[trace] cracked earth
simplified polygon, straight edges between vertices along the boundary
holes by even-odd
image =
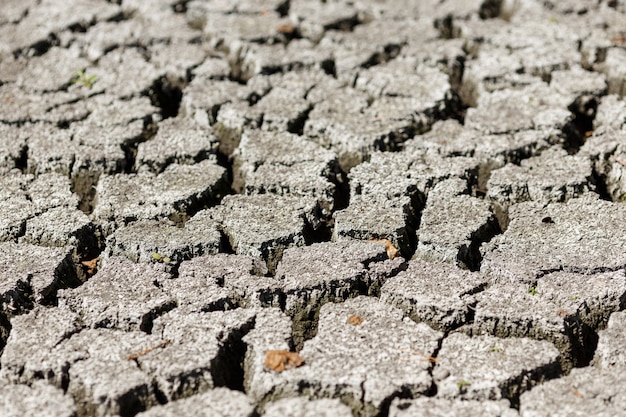
[[[626,250],[626,5],[625,1],[455,0],[18,0],[4,0],[0,12],[0,410],[2,416],[331,416],[386,417],[479,415],[509,417],[626,415]]]

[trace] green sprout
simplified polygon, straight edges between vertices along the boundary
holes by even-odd
[[[153,252],[152,254],[151,252],[151,257],[154,261],[159,262],[168,263],[172,260],[168,257],[165,257],[159,254],[160,253]]]
[[[457,386],[459,390],[464,390],[469,386],[472,384],[468,381],[464,379],[457,383]]]
[[[528,293],[534,296],[535,295],[539,294],[539,292],[538,292],[536,287],[534,286],[532,286],[528,291]]]
[[[503,352],[503,348],[496,346],[494,346],[490,348],[490,352],[495,352],[499,353]]]
[[[97,80],[97,76],[95,75],[87,76],[84,70],[77,70],[75,74],[70,81],[73,84],[81,84],[87,88],[91,89]]]

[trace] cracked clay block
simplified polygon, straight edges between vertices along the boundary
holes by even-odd
[[[261,259],[243,255],[227,254],[218,254],[210,256],[200,256],[184,262],[179,267],[177,277],[163,282],[163,288],[175,297],[178,308],[194,312],[226,310],[236,307],[279,307],[282,291],[282,284],[274,278],[265,276],[267,272],[266,266]]]
[[[418,223],[419,213],[422,210],[426,194],[438,183],[449,178],[462,178],[467,182],[474,178],[477,170],[477,161],[471,158],[462,157],[454,158],[441,158],[436,155],[429,155],[423,150],[417,149],[410,152],[388,153],[374,153],[369,162],[363,163],[353,169],[349,174],[351,190],[354,190],[348,207],[335,213],[335,228],[332,236],[336,240],[348,238],[364,239],[373,238],[387,238],[402,251],[404,256],[410,256],[416,244],[415,229]]]
[[[570,374],[561,378],[546,382],[521,395],[520,417],[583,417],[590,416],[605,417],[621,415],[626,407],[626,384],[623,378],[623,371],[618,369],[604,370],[593,367],[573,369]]]
[[[183,215],[196,206],[210,203],[219,198],[225,191],[225,182],[226,170],[212,161],[203,161],[194,165],[171,165],[160,174],[156,175],[146,173],[140,174],[127,174],[105,175],[101,176],[96,188],[95,207],[93,214],[95,220],[102,223],[104,229],[108,232],[131,221],[139,220],[162,219],[179,213]]]
[[[511,206],[509,213],[510,222],[506,231],[481,247],[483,257],[481,271],[488,273],[496,280],[507,282],[532,282],[545,272],[560,270],[582,273],[590,273],[623,268],[626,264],[626,254],[623,249],[626,244],[626,206],[592,198],[579,198],[570,200],[566,203],[552,203],[546,206],[540,203],[532,202],[521,203]]]
[[[355,88],[366,92],[373,97],[385,96],[398,97],[413,97],[420,106],[413,109],[418,114],[422,114],[424,118],[432,117],[438,113],[446,113],[446,102],[451,92],[451,87],[446,74],[436,67],[424,65],[411,58],[400,58],[360,71],[356,83]]]
[[[201,124],[207,124],[215,122],[215,115],[225,104],[233,102],[237,103],[241,101],[248,107],[248,103],[244,101],[251,92],[249,89],[233,81],[208,79],[204,76],[199,76],[188,84],[184,89],[179,112],[181,116],[193,119]]]
[[[623,331],[626,325],[626,312],[615,312],[610,316],[606,328],[598,333],[599,338],[597,348],[595,352],[593,363],[596,367],[609,369],[614,368],[626,367],[626,355],[623,348],[626,342],[626,337]]]
[[[123,257],[110,257],[100,270],[83,285],[75,289],[60,291],[58,296],[60,305],[66,306],[80,315],[85,326],[97,328],[113,328],[125,330],[139,330],[150,331],[153,319],[164,312],[174,308],[176,304],[174,298],[161,288],[159,282],[170,279],[170,275],[164,272],[162,266],[156,265],[136,264]]]
[[[264,417],[351,417],[353,414],[350,408],[337,399],[328,399],[308,400],[299,396],[298,398],[292,398],[279,400],[268,404],[265,408]]]
[[[244,388],[246,393],[258,402],[272,396],[274,373],[265,366],[267,351],[292,351],[292,320],[278,308],[259,309],[256,314],[254,328],[241,339],[247,345],[244,360]]]
[[[290,2],[290,18],[295,21],[299,22],[299,29],[304,36],[316,42],[322,38],[327,30],[345,28],[356,25],[363,19],[355,5],[351,3],[343,1],[330,3],[317,4],[302,0],[295,0]]]
[[[305,139],[300,136],[286,132],[281,133],[275,132],[266,132],[255,129],[244,132],[239,146],[233,155],[233,166],[234,182],[244,184],[249,176],[253,176],[256,169],[263,165],[281,165],[290,167],[306,162],[313,162],[319,165],[319,175],[329,176],[335,167],[336,161],[335,154],[313,142]]]
[[[29,8],[28,13],[20,19],[16,28],[11,25],[5,27],[18,36],[9,36],[7,42],[11,51],[18,51],[25,49],[26,51],[48,37],[52,33],[59,33],[63,30],[72,26],[83,24],[88,26],[97,22],[112,19],[121,12],[119,5],[108,3],[95,3],[89,0],[73,0],[70,8],[59,4],[52,0],[47,0],[39,3],[39,7]]]
[[[28,185],[28,198],[33,204],[34,208],[37,213],[56,208],[61,208],[73,209],[77,207],[79,202],[79,197],[72,189],[73,187],[71,181],[64,175],[53,173],[41,174],[40,172]]]
[[[626,73],[626,53],[620,48],[612,47],[605,51],[606,56],[604,62],[596,67],[605,74],[607,79],[609,94],[616,94],[622,97],[626,96],[626,83],[624,83],[624,76]]]
[[[255,314],[253,310],[237,309],[225,312],[193,313],[175,310],[164,315],[155,320],[153,332],[169,343],[153,355],[140,356],[137,360],[142,370],[154,377],[161,391],[169,401],[187,397],[218,386],[240,387],[244,371],[240,369],[245,349],[241,338],[254,327]]]
[[[238,195],[229,195],[224,198],[221,205],[199,213],[195,216],[206,216],[217,221],[223,232],[227,237],[233,250],[238,254],[261,257],[266,261],[269,270],[273,271],[282,256],[283,251],[289,247],[305,245],[307,237],[312,225],[319,223],[319,207],[315,199],[310,198],[285,196],[277,196],[268,194],[250,196]]]
[[[184,260],[198,256],[218,253],[220,249],[221,234],[217,228],[217,223],[213,221],[188,221],[183,228],[166,221],[138,221],[119,228],[112,234],[107,237],[105,253],[107,257],[116,256],[123,256],[134,262],[163,262],[163,258],[170,258],[167,263],[178,264]]]
[[[13,318],[11,322],[12,329],[0,360],[0,374],[2,378],[13,383],[31,383],[38,379],[44,379],[49,383],[60,388],[67,382],[67,371],[65,365],[69,358],[58,357],[50,358],[50,352],[54,351],[58,345],[80,331],[82,327],[79,315],[64,307],[52,308],[38,306],[28,313]]]
[[[303,131],[305,136],[336,153],[341,167],[344,171],[348,171],[355,166],[368,159],[371,154],[377,151],[389,150],[397,147],[397,143],[402,141],[422,123],[422,119],[416,117],[412,110],[417,99],[401,97],[383,97],[371,103],[367,94],[352,89],[342,88],[328,94],[323,101],[316,104],[305,123]],[[389,107],[393,109],[388,115]]]
[[[219,144],[218,139],[209,128],[201,125],[189,119],[170,118],[158,123],[158,131],[153,139],[139,144],[137,152],[136,163],[138,172],[146,172],[161,173],[169,164],[186,164],[190,165],[202,160],[208,159],[210,155],[215,154]]]
[[[618,96],[613,94],[601,98],[596,111],[596,116],[594,120],[594,128],[610,128],[616,130],[623,129],[626,125],[626,103]]]
[[[24,351],[14,351],[22,347],[16,334],[15,343],[7,346],[12,353],[5,361],[10,371],[2,371],[11,378],[37,379],[44,378],[59,388],[67,388],[67,393],[73,398],[80,415],[88,415],[101,416],[118,414],[127,415],[158,403],[155,395],[150,377],[138,368],[135,362],[126,357],[161,342],[160,338],[140,332],[124,332],[106,329],[91,329],[78,332],[78,318],[70,313],[60,314],[41,311],[35,315],[31,314],[26,320],[17,322],[22,326],[36,322],[53,326],[42,333],[37,333],[43,345],[26,349],[32,353],[28,358],[23,357]],[[25,364],[27,372],[21,375],[21,363]],[[20,326],[20,331],[33,331]],[[71,323],[64,323],[64,319],[70,319]],[[51,314],[53,318],[44,317]]]
[[[560,371],[559,352],[551,343],[544,341],[537,341],[525,338],[498,338],[491,336],[479,336],[471,337],[458,333],[453,333],[444,339],[441,349],[438,353],[433,375],[438,387],[438,396],[446,398],[460,398],[466,400],[507,399],[516,402],[520,394],[542,381],[558,376]]]
[[[533,284],[499,283],[474,296],[476,301],[474,320],[470,327],[474,332],[494,334],[499,337],[526,337],[549,340],[561,351],[562,359],[566,368],[588,361],[595,348],[594,331],[605,326],[611,314],[623,308],[626,295],[626,277],[623,270],[619,271],[584,275],[564,272],[554,272],[543,276]]]
[[[287,131],[296,133],[300,129],[304,122],[308,113],[313,107],[299,92],[280,87],[276,87],[255,104],[255,110],[263,114],[263,120],[262,129],[268,131],[283,132]]]
[[[97,67],[88,68],[87,74],[92,74],[97,77],[95,82],[93,88],[97,90],[106,90],[107,93],[123,97],[141,95],[141,92],[149,90],[160,77],[162,74],[138,49],[132,48],[118,48],[103,56],[99,61]]]
[[[356,26],[352,32],[328,31],[321,44],[331,49],[335,64],[335,72],[339,79],[351,84],[362,73],[371,80],[375,78],[386,80],[396,90],[406,80],[408,85],[414,84],[420,77],[414,73],[403,75],[399,81],[391,79],[400,67],[410,68],[414,65],[419,66],[421,71],[429,74],[428,81],[446,82],[443,72],[434,76],[435,65],[428,65],[430,70],[423,67],[424,62],[430,64],[435,61],[425,60],[410,48],[416,47],[429,52],[434,55],[437,48],[433,46],[439,35],[431,20],[414,14],[414,18],[406,19],[408,9],[424,6],[423,1],[418,5],[405,1],[397,2],[386,4],[369,4],[365,13],[384,14],[395,22],[391,26],[388,19],[370,19],[364,24]],[[403,18],[396,20],[391,16],[397,13],[401,8]],[[421,86],[416,89],[423,97],[429,95]],[[384,75],[377,77],[375,69],[380,66]],[[406,62],[395,66],[393,61],[399,58]],[[411,95],[409,91],[403,91],[402,95]],[[419,104],[417,108],[423,108],[423,104]],[[393,10],[383,9],[390,6]],[[441,70],[443,65],[438,65]],[[442,59],[439,64],[446,60]],[[442,84],[436,85],[441,88]]]
[[[60,207],[51,209],[44,213],[27,221],[24,236],[20,237],[19,242],[25,242],[45,246],[72,246],[76,247],[80,254],[97,251],[99,230],[97,226],[92,223],[88,216],[79,210]]]
[[[263,164],[257,168],[253,174],[247,175],[244,193],[249,195],[270,193],[279,195],[306,196],[316,198],[322,209],[321,215],[323,219],[327,219],[331,216],[334,206],[336,187],[324,174],[326,170],[315,162],[303,162],[290,166]]]
[[[14,84],[5,84],[0,87],[0,99],[4,103],[0,110],[0,122],[14,124],[45,122],[58,125],[65,125],[86,118],[89,114],[89,110],[83,106],[77,106],[73,101],[77,99],[74,94],[63,91],[59,92],[52,92],[44,94],[38,93],[30,93],[25,91]]]
[[[475,107],[478,99],[481,95],[490,93],[498,90],[519,88],[536,83],[541,83],[541,78],[528,74],[524,74],[521,60],[519,55],[510,55],[507,50],[500,47],[486,46],[479,49],[476,59],[469,61],[463,73],[462,83],[460,94],[464,101],[470,106]]]
[[[488,280],[482,274],[461,269],[453,265],[434,263],[429,263],[418,259],[409,261],[407,269],[388,279],[382,286],[380,299],[402,310],[412,319],[417,322],[424,322],[436,329],[446,331],[453,329],[468,322],[473,311],[475,303],[475,294],[481,291],[486,287]]]
[[[394,399],[391,404],[389,411],[389,417],[437,417],[462,415],[467,416],[500,417],[518,417],[519,415],[515,409],[511,408],[509,402],[505,400],[495,401],[481,401],[453,399],[433,398],[419,398],[414,400]]]
[[[7,417],[37,416],[42,417],[74,417],[76,414],[76,408],[71,397],[64,394],[62,390],[54,387],[44,382],[36,382],[31,385],[21,385],[5,384],[4,382],[0,384],[0,415]]]
[[[530,200],[545,204],[553,202],[564,202],[595,190],[592,178],[593,173],[591,161],[587,158],[574,155],[570,156],[564,149],[552,148],[542,152],[540,156],[523,160],[519,166],[511,164],[505,166],[492,172],[487,185],[487,196],[503,205],[507,205]]]
[[[399,158],[391,158],[389,154],[378,152],[372,155],[370,161],[362,163],[350,171],[349,178],[351,189],[350,204],[344,209],[334,213],[335,225],[333,232],[333,240],[383,238],[389,239],[406,256],[411,253],[415,238],[415,228],[417,221],[417,216],[424,199],[423,194],[415,185],[416,179],[413,172],[409,169],[411,161],[405,154],[394,154]]]
[[[386,399],[401,392],[409,392],[413,395],[425,394],[431,387],[432,382],[429,372],[432,365],[429,359],[433,354],[442,335],[424,324],[417,324],[408,319],[404,319],[401,311],[369,297],[360,297],[338,304],[328,303],[321,308],[317,335],[306,342],[300,354],[306,362],[303,366],[280,373],[275,373],[270,381],[275,399],[304,394],[311,397],[324,397],[330,395],[340,395],[352,409],[365,416],[374,416]]]
[[[26,233],[26,222],[40,223],[35,216],[39,215],[50,216],[45,214],[46,211],[54,209],[73,211],[78,205],[78,196],[71,191],[71,184],[69,179],[63,175],[55,173],[41,174],[36,177],[30,174],[25,175],[16,170],[0,178],[0,209],[3,214],[0,218],[0,241],[13,240],[22,236]],[[71,229],[75,226],[80,228],[80,223],[90,222],[78,213],[73,214],[78,217],[76,224],[70,225],[72,221],[62,220],[59,225],[63,225]],[[40,225],[34,229],[46,228],[46,225]],[[32,223],[28,231],[33,232]],[[63,240],[64,235],[57,238]],[[72,230],[64,230],[68,232]]]
[[[479,164],[478,189],[485,190],[490,171],[502,167],[506,162],[519,163],[521,159],[526,158],[554,144],[561,142],[560,133],[557,129],[545,129],[529,130],[504,134],[485,134],[477,130],[466,127],[453,119],[436,122],[429,131],[405,142],[405,152],[415,152],[427,150],[442,157],[459,156],[474,157]]]
[[[18,238],[24,234],[26,220],[34,215],[34,211],[31,202],[28,200],[26,195],[17,195],[13,196],[7,193],[6,195],[2,195],[0,202],[0,209],[4,213],[0,220],[0,241],[12,241]],[[2,185],[6,187],[6,182],[1,182]]]
[[[93,126],[110,128],[114,126],[127,128],[132,125],[134,132],[137,125],[136,122],[141,122],[141,128],[148,127],[153,123],[160,121],[161,116],[159,115],[160,109],[152,104],[149,97],[136,97],[125,99],[118,98],[114,95],[104,94],[94,96],[90,104],[93,109],[86,120],[87,124]],[[121,135],[124,137],[130,133],[127,132]],[[107,131],[98,131],[100,135]],[[114,132],[118,133],[120,132],[114,129]]]
[[[233,155],[233,189],[243,191],[247,194],[256,194],[273,193],[281,195],[309,196],[317,198],[325,210],[324,216],[328,217],[333,207],[335,187],[331,181],[337,181],[338,168],[336,155],[315,143],[289,133],[265,132],[258,130],[248,130],[242,136],[240,145]]]
[[[3,174],[17,168],[23,163],[23,159],[27,151],[27,146],[26,142],[27,134],[25,134],[24,129],[2,123],[0,123],[0,171]]]
[[[89,329],[76,334],[56,347],[50,354],[50,358],[58,361],[63,358],[67,361],[64,369],[69,379],[67,391],[74,399],[80,414],[102,417],[112,415],[129,415],[158,404],[157,395],[152,377],[128,357],[163,342],[158,336],[148,335],[142,332],[125,332],[107,329]],[[148,352],[154,355],[159,354],[160,348]]]
[[[81,329],[80,317],[66,308],[60,307],[50,311],[41,308],[15,320],[15,334],[9,340],[2,361],[2,375],[16,382],[44,378],[59,387],[69,384],[68,390],[83,413],[100,416],[115,414],[128,415],[157,404],[155,386],[171,400],[190,395],[214,386],[232,382],[226,369],[232,370],[237,363],[235,347],[241,337],[253,325],[254,313],[244,310],[225,313],[191,314],[168,314],[166,322],[158,319],[153,336],[140,332],[105,329]],[[34,323],[40,343],[33,345],[25,342],[24,332],[32,333]]]
[[[52,47],[46,54],[27,61],[27,66],[20,72],[16,81],[18,85],[26,91],[42,93],[66,89],[72,78],[75,74],[77,68],[85,68],[89,66],[89,61],[79,56],[76,52],[64,48]],[[81,96],[80,92],[78,92],[77,96]]]
[[[421,215],[421,221],[418,233],[418,243],[415,256],[436,261],[440,261],[462,265],[471,269],[476,268],[480,261],[480,256],[478,248],[482,242],[486,242],[499,232],[496,216],[489,202],[467,195],[467,182],[459,179],[451,179],[439,183],[428,195],[425,207]]]
[[[224,43],[230,46],[231,50],[236,49],[236,45],[241,45],[241,40],[256,43],[276,43],[280,41],[280,34],[276,29],[282,24],[288,23],[287,19],[280,17],[277,12],[265,9],[265,13],[224,13],[229,10],[205,10],[209,7],[216,7],[210,4],[208,6],[201,2],[195,1],[187,12],[188,21],[193,27],[203,29],[205,36],[217,45]]]
[[[411,247],[416,238],[414,226],[415,221],[411,201],[408,197],[401,197],[393,199],[379,201],[373,200],[368,196],[357,195],[352,198],[348,207],[334,214],[335,226],[333,230],[333,240],[339,242],[354,240],[387,239],[408,258],[411,251]]]
[[[30,174],[24,174],[15,170],[7,175],[4,175],[0,181],[0,200],[5,201],[15,198],[27,199],[32,214],[39,214],[53,208],[61,207],[68,208],[75,208],[78,204],[78,196],[71,191],[71,183],[67,176],[55,173],[39,174],[37,176]]]
[[[158,405],[136,415],[136,417],[175,417],[186,416],[209,417],[219,416],[220,417],[252,417],[255,415],[254,410],[254,405],[250,399],[244,394],[240,392],[221,387],[209,390],[203,393],[187,398],[171,402],[164,405]]]
[[[599,177],[605,187],[607,193],[613,201],[620,202],[626,201],[626,129],[616,130],[610,127],[606,128],[600,126],[587,140],[581,148],[579,154],[591,158],[594,163],[594,171]]]
[[[553,128],[561,129],[574,118],[568,109],[567,98],[549,89],[544,83],[534,84],[519,90],[501,90],[481,95],[478,100],[477,107],[468,109],[464,126],[489,134],[513,133],[519,131],[525,130]]]
[[[72,247],[51,248],[37,246],[25,243],[17,244],[10,242],[0,243],[0,293],[2,297],[3,309],[15,311],[25,308],[32,308],[32,301],[40,303],[55,295],[58,289],[65,288],[69,285],[80,285],[73,262]]]
[[[281,281],[286,298],[285,310],[290,314],[305,317],[309,315],[301,310],[308,312],[326,302],[345,299],[358,294],[362,288],[369,288],[378,277],[370,275],[370,265],[377,263],[387,263],[388,256],[385,250],[385,245],[380,242],[356,241],[344,241],[335,243],[331,242],[318,243],[302,248],[294,248],[286,250],[276,272],[277,279]],[[388,261],[396,266],[398,262]]]

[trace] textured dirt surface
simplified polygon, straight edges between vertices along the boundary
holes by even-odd
[[[0,416],[353,416],[357,417],[462,416],[616,416],[625,414],[626,266],[626,9],[625,1],[451,0],[4,0],[0,9]]]

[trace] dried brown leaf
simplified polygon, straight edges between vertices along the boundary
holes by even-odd
[[[270,350],[266,352],[264,364],[266,368],[278,372],[282,372],[288,369],[300,367],[300,366],[304,365],[304,359],[298,353],[285,350]]]
[[[612,41],[615,45],[616,44],[626,45],[626,37],[624,36],[616,36],[611,38],[611,43]]]
[[[347,323],[355,326],[359,325],[363,322],[363,318],[357,315],[350,315],[347,320]]]
[[[81,265],[85,268],[88,275],[94,275],[97,270],[97,264],[99,260],[99,258],[95,258],[95,259],[84,261],[81,262]]]
[[[400,256],[400,252],[393,244],[390,240],[386,239],[370,239],[370,241],[377,242],[381,242],[385,243],[385,246],[388,257],[391,260],[395,259],[398,256]]]
[[[295,31],[295,27],[293,24],[289,23],[285,23],[278,26],[277,26],[276,30],[280,33],[284,34],[289,35],[293,34]]]

